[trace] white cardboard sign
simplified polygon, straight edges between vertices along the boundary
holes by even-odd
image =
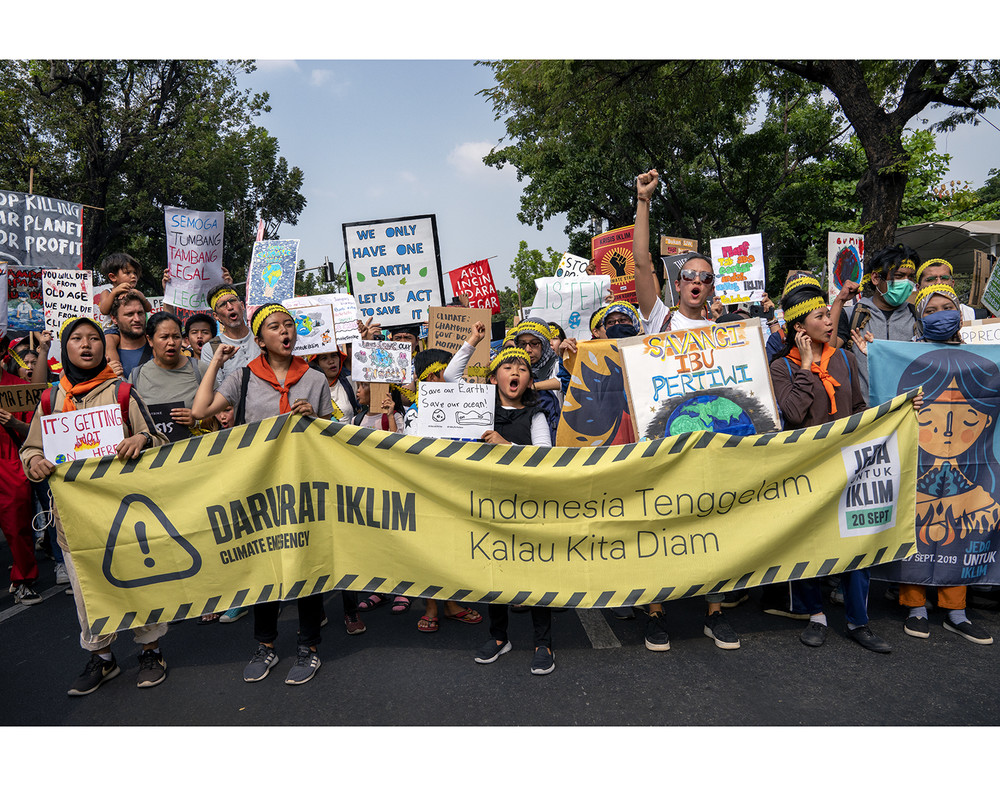
[[[47,415],[41,419],[44,457],[55,465],[87,458],[114,455],[116,447],[124,438],[121,408],[117,404]]]
[[[496,389],[494,384],[456,383],[445,383],[422,381],[418,388],[418,405],[420,412],[417,417],[417,432],[419,436],[441,438],[475,440],[481,439],[485,432],[494,429]]]

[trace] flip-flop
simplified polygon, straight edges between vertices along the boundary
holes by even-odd
[[[417,627],[420,632],[436,632],[439,627],[439,622],[437,618],[424,615],[419,619]]]
[[[391,614],[401,614],[407,611],[410,606],[410,599],[402,596],[398,596],[393,599],[390,611]]]
[[[380,605],[384,602],[383,598],[379,595],[373,593],[367,598],[358,602],[358,611],[368,611]]]
[[[482,621],[483,618],[481,614],[475,610],[470,608],[466,608],[454,615],[444,614],[447,618],[468,624],[477,624]]]
[[[219,614],[211,613],[202,616],[198,621],[197,625],[205,625],[217,622],[221,616]]]

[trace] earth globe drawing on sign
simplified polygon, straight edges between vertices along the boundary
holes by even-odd
[[[766,406],[756,398],[730,388],[719,388],[700,391],[667,400],[662,403],[644,432],[646,438],[653,439],[705,430],[729,435],[744,436],[773,431],[776,427],[773,419]]]

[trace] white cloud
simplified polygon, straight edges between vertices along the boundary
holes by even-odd
[[[293,60],[272,60],[262,59],[256,61],[257,70],[262,73],[266,73],[270,74],[284,72],[300,72],[299,64]]]
[[[500,176],[502,172],[495,168],[486,166],[482,160],[490,151],[493,146],[490,142],[484,141],[465,142],[455,146],[448,155],[446,160],[456,171],[460,177],[474,179],[488,179]],[[506,172],[513,176],[513,170],[505,170],[503,177],[506,177]]]
[[[341,94],[349,85],[347,81],[339,79],[337,74],[334,70],[317,68],[311,70],[309,76],[309,85],[315,88],[324,88],[335,94]]]

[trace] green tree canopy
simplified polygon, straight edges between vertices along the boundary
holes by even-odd
[[[224,264],[237,281],[244,277],[259,219],[263,218],[268,238],[276,236],[281,223],[295,223],[306,202],[300,192],[303,173],[278,155],[278,142],[253,120],[268,110],[266,94],[255,94],[238,86],[238,76],[254,71],[253,62],[174,60],[166,61],[13,61],[0,63],[0,181],[5,188],[27,191],[30,168],[35,170],[33,192],[84,203],[84,266],[95,269],[104,255],[122,249],[137,257],[145,268],[143,284],[156,289],[167,257],[162,207],[170,205],[199,210],[225,210]]]

